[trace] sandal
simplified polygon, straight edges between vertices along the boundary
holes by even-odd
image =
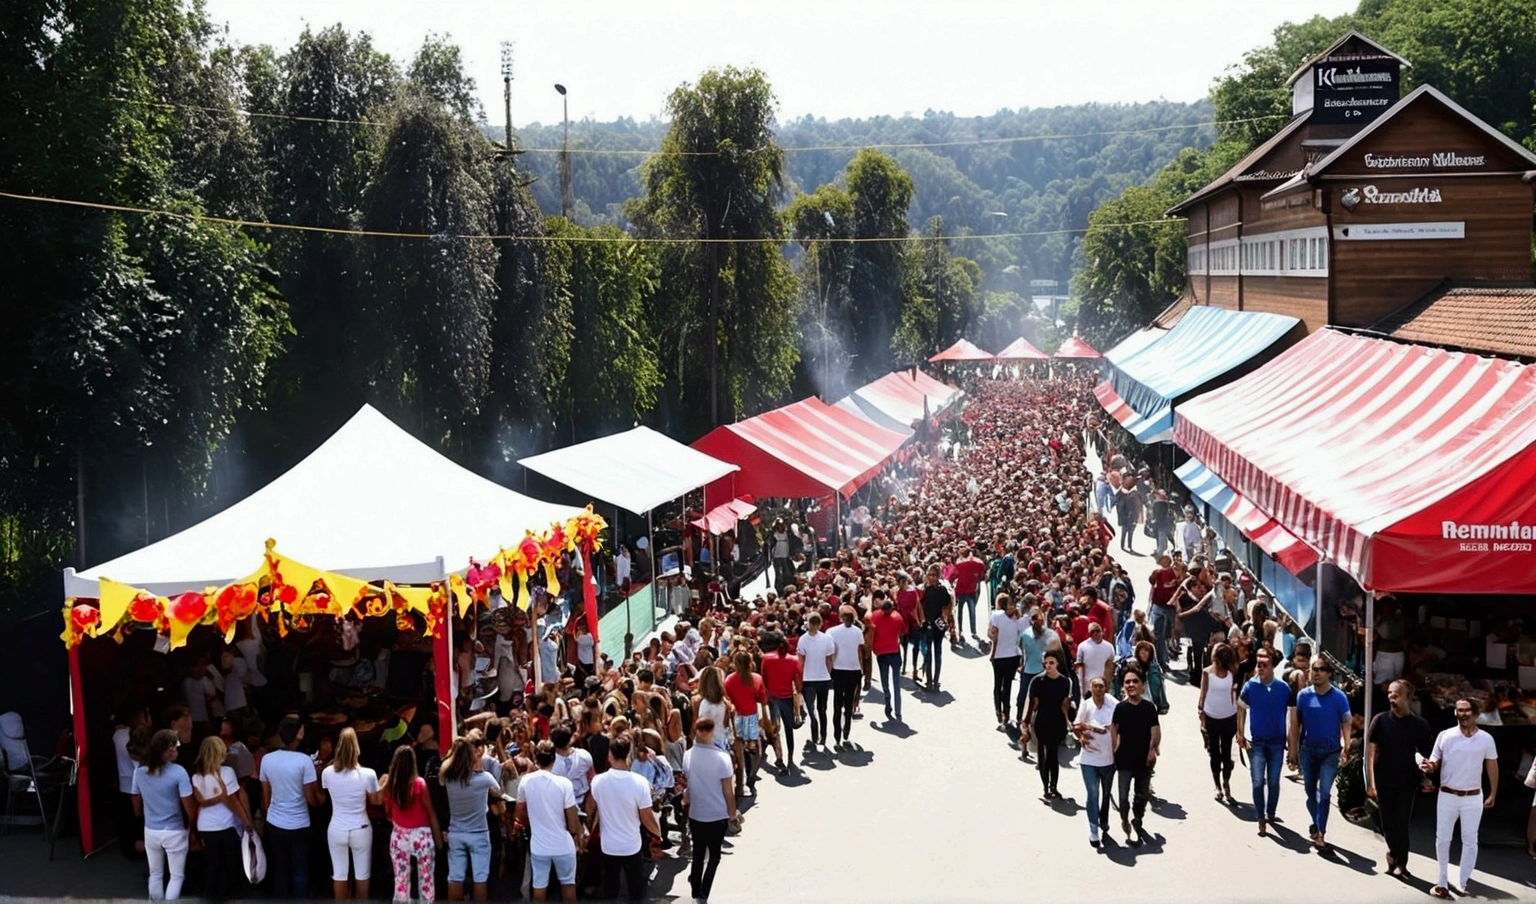
[[[1436,886],[1431,889],[1430,894],[1434,897],[1442,899],[1450,899],[1450,892],[1444,886]]]

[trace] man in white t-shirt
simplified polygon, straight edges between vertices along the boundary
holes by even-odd
[[[278,725],[278,737],[285,747],[268,753],[262,758],[259,768],[266,822],[264,833],[273,881],[273,893],[276,898],[305,897],[309,895],[310,818],[309,807],[319,805],[317,776],[313,759],[297,750],[304,737],[303,725],[297,717],[288,716]]]
[[[807,621],[807,632],[799,638],[796,649],[801,666],[804,703],[812,734],[807,746],[825,746],[827,730],[827,704],[832,686],[832,677],[829,664],[836,650],[829,636],[821,630],[822,620],[820,613],[812,612]]]
[[[1087,699],[1089,681],[1095,677],[1102,678],[1108,684],[1113,678],[1113,668],[1115,656],[1114,645],[1103,638],[1103,627],[1097,622],[1092,622],[1089,627],[1089,638],[1078,646],[1076,663],[1081,693]]]
[[[565,778],[571,782],[576,803],[579,808],[585,804],[595,774],[595,770],[591,755],[587,750],[573,745],[573,734],[570,728],[562,725],[551,729],[550,738],[555,748],[556,760],[552,768],[553,774]]]
[[[540,770],[522,778],[518,785],[515,814],[517,822],[529,826],[532,873],[532,898],[536,901],[546,901],[550,872],[553,867],[561,890],[561,899],[568,904],[576,900],[576,853],[585,840],[572,784],[569,780],[552,772],[557,756],[551,741],[540,741],[533,754]]]
[[[1101,676],[1094,676],[1088,682],[1089,695],[1081,702],[1072,730],[1081,746],[1079,760],[1087,795],[1086,811],[1090,830],[1090,844],[1097,850],[1101,844],[1101,832],[1107,835],[1112,783],[1115,772],[1112,745],[1109,731],[1117,701],[1106,694],[1107,682]]]
[[[202,656],[194,662],[189,675],[182,682],[182,691],[187,708],[191,715],[194,735],[200,738],[211,733],[212,726],[210,721],[214,706],[218,699],[218,688],[211,675],[209,662],[207,656]]]
[[[652,797],[649,783],[629,770],[631,743],[628,736],[622,735],[609,743],[610,769],[594,779],[586,807],[589,818],[596,818],[599,829],[603,870],[603,900],[617,900],[621,874],[627,887],[627,899],[633,903],[645,900],[648,877],[643,853],[644,843],[641,827],[659,837],[662,832],[652,809]]]
[[[1476,726],[1477,710],[1471,700],[1461,699],[1455,702],[1456,727],[1442,731],[1436,738],[1430,756],[1420,767],[1427,774],[1440,772],[1440,785],[1437,800],[1436,852],[1438,864],[1438,881],[1432,892],[1436,897],[1447,898],[1449,858],[1453,832],[1459,820],[1461,828],[1460,884],[1453,890],[1463,897],[1476,864],[1480,823],[1484,811],[1494,806],[1498,788],[1497,752],[1491,735]],[[1486,799],[1481,791],[1484,772],[1490,785]]]
[[[856,623],[856,613],[852,606],[844,605],[840,612],[841,623],[827,632],[834,650],[829,662],[834,697],[833,724],[835,742],[838,747],[848,741],[862,672],[859,650],[864,642],[864,629]]]
[[[1026,624],[1019,614],[1017,606],[1009,594],[1003,593],[998,596],[998,607],[991,616],[987,634],[989,643],[989,656],[993,670],[994,683],[993,694],[995,715],[1000,729],[1006,726],[1014,676],[1018,672],[1020,663],[1020,636]]]

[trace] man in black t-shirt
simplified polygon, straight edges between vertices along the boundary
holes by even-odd
[[[1405,680],[1391,682],[1388,689],[1389,711],[1374,716],[1367,734],[1366,765],[1367,795],[1378,803],[1378,821],[1388,848],[1388,874],[1407,875],[1406,866],[1410,845],[1409,832],[1413,806],[1422,778],[1415,755],[1428,756],[1432,750],[1434,734],[1426,720],[1412,713],[1409,707],[1415,691]]]
[[[940,573],[937,565],[932,565],[927,570],[921,600],[924,623],[920,634],[921,650],[923,654],[926,690],[938,692],[944,641],[952,616],[952,598],[949,592],[940,582]]]
[[[1122,820],[1122,828],[1131,846],[1141,845],[1142,825],[1150,794],[1150,775],[1158,755],[1161,737],[1157,707],[1144,697],[1145,679],[1139,669],[1132,667],[1126,670],[1122,680],[1124,693],[1112,716],[1111,729],[1114,764],[1118,774],[1118,807]],[[1134,785],[1134,805],[1130,799],[1130,790]]]

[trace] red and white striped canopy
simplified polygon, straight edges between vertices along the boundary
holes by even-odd
[[[911,435],[911,431],[899,432],[880,427],[860,416],[825,404],[813,397],[749,419],[717,428],[693,443],[692,447],[709,455],[740,466],[740,472],[708,485],[709,498],[722,498],[718,495],[789,498],[820,497],[836,491],[847,497],[875,475]]]
[[[1327,556],[1368,589],[1405,592],[1530,593],[1536,590],[1536,379],[1536,369],[1513,362],[1323,330],[1247,376],[1178,407],[1174,440],[1257,508]]]
[[[1012,342],[995,356],[996,360],[1007,361],[1034,360],[1044,360],[1050,357],[1037,348],[1026,339],[1020,337]]]
[[[1054,357],[1059,358],[1094,359],[1101,357],[1100,353],[1078,336],[1072,336],[1063,342],[1056,352]]]
[[[961,338],[948,348],[930,357],[929,362],[958,361],[985,361],[993,359],[993,355],[965,339]]]

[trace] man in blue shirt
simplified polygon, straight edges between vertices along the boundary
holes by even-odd
[[[1238,711],[1238,747],[1249,751],[1254,811],[1257,818],[1259,835],[1265,835],[1269,823],[1276,821],[1276,811],[1287,738],[1287,719],[1291,693],[1289,685],[1275,676],[1273,654],[1268,648],[1259,650],[1256,657],[1257,675],[1246,682],[1239,694]]]
[[[1021,681],[1016,703],[1016,723],[1022,721],[1031,683],[1037,677],[1044,672],[1044,653],[1054,645],[1060,645],[1060,640],[1055,632],[1045,627],[1044,613],[1036,606],[1033,594],[1026,594],[1024,601],[1029,613],[1030,623],[1020,634],[1019,648]],[[1021,744],[1023,757],[1027,759],[1027,746]]]
[[[1289,760],[1293,769],[1299,765],[1302,775],[1307,807],[1312,820],[1310,833],[1314,847],[1320,851],[1326,848],[1325,834],[1331,799],[1330,794],[1337,771],[1346,761],[1352,729],[1350,705],[1344,693],[1331,685],[1332,668],[1328,661],[1320,657],[1313,660],[1311,668],[1311,685],[1297,693],[1289,734]]]

